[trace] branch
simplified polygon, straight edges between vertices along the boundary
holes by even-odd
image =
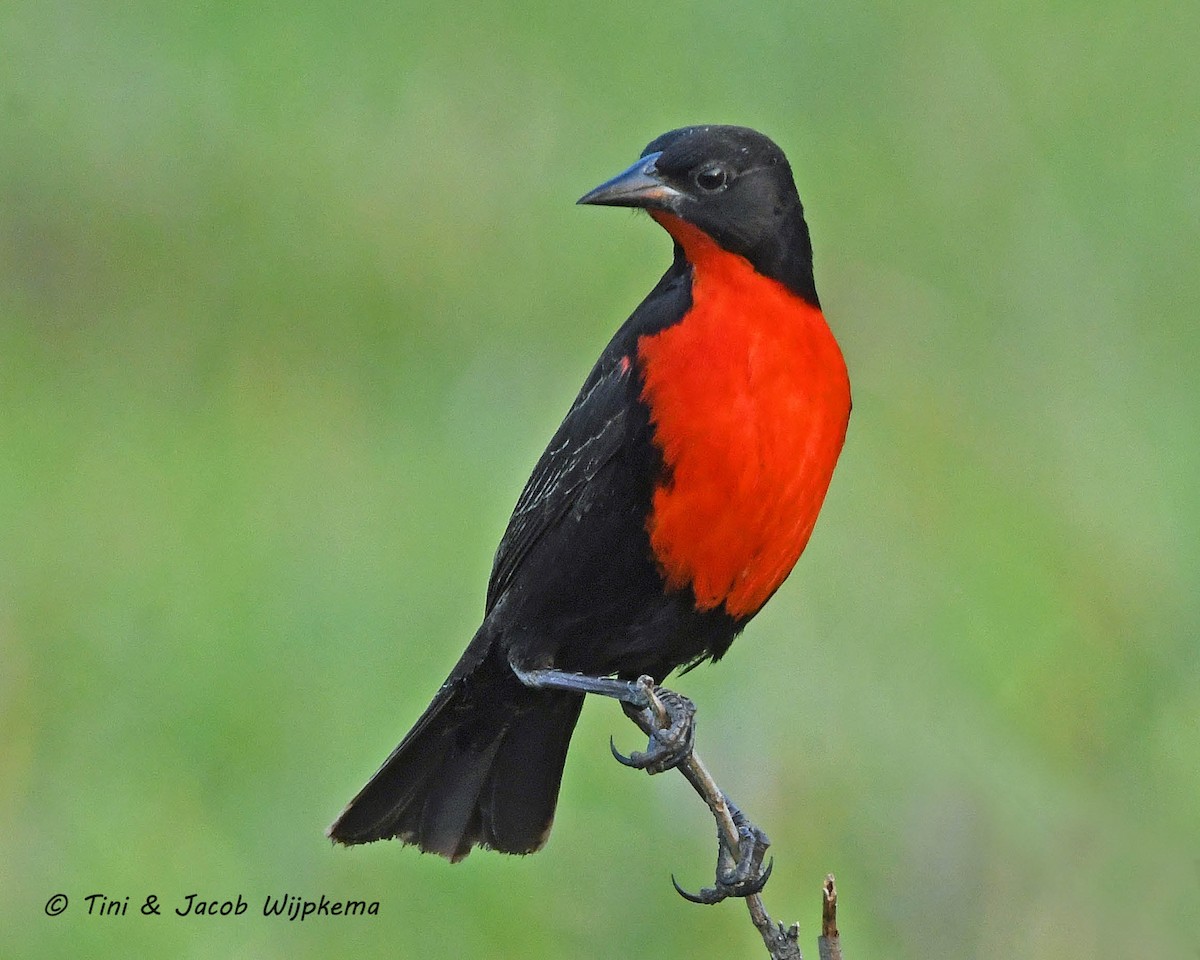
[[[716,822],[724,850],[740,851],[748,827],[762,844],[757,850],[756,866],[761,866],[761,858],[769,842],[764,834],[749,824],[729,801],[695,751],[690,748],[676,766],[709,808]],[[802,960],[799,938],[799,926],[796,922],[787,927],[773,920],[767,912],[760,892],[754,892],[744,897],[751,920],[762,938],[771,960]],[[832,873],[824,881],[822,935],[818,941],[820,960],[842,960],[839,937],[836,925],[836,892]],[[649,708],[625,713],[653,742],[655,735],[670,730],[673,721],[659,694],[660,689],[646,682],[646,690]],[[698,899],[684,893],[688,899]]]
[[[837,895],[834,874],[829,874],[824,882],[823,889],[822,933],[818,940],[818,947],[820,960],[842,960],[842,954],[840,946],[840,936],[836,925]]]

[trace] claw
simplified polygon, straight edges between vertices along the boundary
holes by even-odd
[[[637,754],[629,756],[623,754],[616,748],[614,739],[610,735],[610,750],[614,758],[623,765],[636,769],[640,767],[639,763],[634,758]]]
[[[705,905],[714,905],[730,897],[748,897],[761,893],[770,877],[774,863],[773,856],[767,866],[757,877],[744,879],[735,883],[727,883],[719,878],[714,887],[703,888],[696,894],[691,893],[681,887],[673,874],[671,878],[673,886],[679,895],[690,902]]]
[[[672,873],[671,879],[674,887],[679,895],[690,902],[703,905],[712,905],[717,903],[726,898],[716,888],[703,888],[699,894],[692,894],[681,887]]]

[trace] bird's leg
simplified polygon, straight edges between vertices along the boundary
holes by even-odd
[[[691,754],[694,735],[694,704],[683,696],[656,686],[651,676],[643,676],[634,682],[602,677],[597,677],[551,669],[524,669],[510,661],[510,665],[520,681],[530,687],[602,695],[618,700],[626,714],[647,732],[650,739],[646,751],[624,756],[610,743],[613,754],[623,764],[655,774],[676,766]]]
[[[679,893],[693,902],[711,904],[732,897],[754,897],[763,889],[771,873],[772,864],[762,865],[770,841],[764,832],[748,820],[719,788],[693,749],[695,706],[688,698],[656,685],[648,675],[633,682],[548,669],[527,670],[509,662],[516,676],[528,687],[596,694],[619,700],[625,713],[650,737],[647,751],[624,756],[609,742],[614,756],[623,764],[654,774],[677,767],[709,807],[717,823],[719,846],[715,886],[691,895],[675,884]]]
[[[676,884],[676,889],[687,899],[701,903],[716,903],[730,896],[755,899],[769,879],[773,863],[762,866],[770,841],[766,834],[746,817],[718,786],[699,756],[692,748],[694,706],[677,694],[653,686],[648,678],[639,678],[639,684],[649,684],[645,691],[648,708],[636,709],[623,704],[626,713],[651,739],[651,747],[658,741],[673,739],[672,731],[679,727],[678,706],[673,717],[670,705],[677,699],[687,703],[687,751],[673,762],[713,813],[718,828],[718,860],[715,885],[695,895],[689,894]]]
[[[591,693],[616,699],[624,705],[630,705],[640,709],[650,707],[650,702],[646,688],[640,681],[632,682],[603,677],[598,677],[546,668],[525,670],[510,661],[510,666],[519,680],[527,687],[568,691],[584,694]]]

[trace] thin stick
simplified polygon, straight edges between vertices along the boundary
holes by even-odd
[[[822,933],[818,940],[818,947],[820,960],[842,960],[842,952],[840,946],[840,936],[837,926],[837,895],[834,875],[828,874],[823,886]]]

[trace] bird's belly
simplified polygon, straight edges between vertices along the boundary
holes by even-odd
[[[727,284],[718,292],[696,290],[692,309],[680,323],[640,340],[638,353],[644,384],[642,398],[650,407],[655,440],[663,455],[664,474],[655,490],[647,526],[654,555],[669,588],[691,587],[699,610],[721,607],[733,618],[748,618],[758,611],[788,575],[809,540],[844,439],[851,401],[844,361],[819,309],[789,294],[781,285],[755,275],[762,287],[736,290]]]

